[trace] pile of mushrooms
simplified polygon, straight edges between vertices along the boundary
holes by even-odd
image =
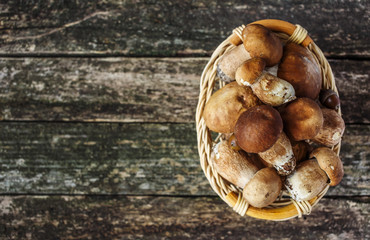
[[[222,56],[218,62],[217,75],[227,84],[214,93],[206,103],[203,114],[206,125],[210,130],[222,134],[221,141],[214,145],[210,160],[211,165],[224,179],[242,190],[244,199],[251,205],[260,208],[268,206],[276,200],[283,190],[287,190],[295,201],[310,200],[322,192],[327,185],[336,186],[343,178],[343,166],[341,160],[331,148],[341,141],[345,126],[344,121],[337,111],[340,103],[338,95],[332,90],[322,89],[322,77],[320,68],[315,58],[309,50],[295,43],[285,43],[266,27],[258,24],[250,24],[245,27],[242,33],[243,41],[230,41],[237,46]]]

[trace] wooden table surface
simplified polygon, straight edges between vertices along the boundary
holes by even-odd
[[[370,5],[368,0],[348,1],[247,1],[135,1],[42,1],[0,0],[0,239],[370,239],[369,221],[370,191],[370,100],[369,96],[370,50],[369,22]],[[284,222],[271,222],[240,216],[227,206],[212,190],[201,169],[196,145],[195,112],[199,90],[200,75],[212,51],[239,25],[266,18],[276,18],[299,24],[305,28],[329,60],[339,89],[346,128],[340,156],[344,164],[345,177],[339,186],[331,188],[309,216]]]

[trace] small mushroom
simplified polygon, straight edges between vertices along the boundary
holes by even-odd
[[[214,146],[210,159],[213,166],[220,175],[225,179],[236,186],[243,188],[251,180],[254,175],[259,169],[255,163],[254,165],[254,160],[250,157],[243,151],[236,151],[232,149],[229,145],[227,141],[222,141]]]
[[[283,46],[281,40],[269,29],[259,24],[248,24],[243,30],[242,34],[243,40],[243,44],[245,48],[249,53],[251,57],[259,57],[263,58],[266,62],[266,66],[270,67],[275,65],[279,62],[282,57],[283,53]]]
[[[283,129],[283,123],[281,118],[279,112],[270,106],[266,105],[251,107],[249,110],[242,113],[236,123],[234,133],[236,137],[238,145],[245,151],[251,153],[256,153],[263,152],[270,148],[278,139]]]
[[[345,125],[344,121],[340,115],[334,110],[333,109],[323,108],[322,111],[324,120],[323,122],[323,126],[318,133],[312,140],[317,143],[326,146],[330,147],[335,145],[338,144],[342,137],[345,129]]]
[[[320,91],[320,93],[319,98],[322,105],[328,108],[338,110],[340,106],[340,101],[339,97],[337,93],[330,89],[324,89]]]
[[[254,57],[242,63],[237,69],[235,75],[235,79],[238,83],[239,85],[246,86],[250,86],[256,82],[260,77],[261,76],[266,65],[265,60],[259,57]]]
[[[291,173],[294,169],[296,165],[296,160],[294,155],[293,152],[291,144],[288,138],[284,132],[282,132],[277,140],[272,147],[267,150],[263,152],[258,153],[258,154],[263,160],[264,161],[273,165],[273,167],[277,170],[279,175],[285,176]]]
[[[279,176],[273,168],[264,168],[259,170],[246,185],[243,190],[243,196],[249,204],[255,207],[260,208],[265,207],[269,205],[275,201],[279,195],[282,187],[282,182]]]
[[[277,76],[287,81],[292,84],[295,90],[297,97],[305,97],[310,98],[314,100],[318,97],[321,87],[322,83],[322,79],[320,67],[314,58],[311,52],[306,48],[294,43],[289,43],[284,46],[284,51],[283,56],[279,65]]]
[[[283,48],[280,40],[272,31],[265,27],[261,25],[257,24],[250,24],[244,28],[242,34],[243,40],[243,44],[240,44],[240,41],[234,37],[231,38],[231,43],[237,46],[230,51],[224,54],[219,60],[217,67],[217,74],[223,81],[228,82],[235,80],[235,73],[237,68],[245,61],[253,57],[259,57],[263,58],[266,62],[266,66],[270,67],[275,65],[281,60]]]
[[[209,129],[216,132],[223,133],[230,133],[234,131],[234,127],[241,113],[254,106],[261,104],[259,100],[253,93],[251,89],[240,86],[235,82],[226,85],[222,88],[215,92],[208,101],[205,106],[203,116],[206,124]]]
[[[250,54],[246,51],[243,45],[240,45],[226,53],[221,56],[217,65],[217,74],[221,79],[222,81],[226,82],[230,82],[234,80],[235,80],[235,73],[237,69],[242,63],[251,58]]]
[[[278,106],[288,102],[295,99],[295,91],[292,85],[288,82],[275,76],[268,72],[263,71],[265,66],[265,61],[261,58],[257,57],[248,60],[238,67],[235,76],[237,82],[241,85],[246,86],[250,86],[255,94],[260,100],[266,104],[273,106]]]
[[[284,128],[286,132],[289,137],[296,141],[306,140],[314,138],[319,132],[323,125],[323,115],[321,110],[317,103],[311,99],[307,98],[299,98],[289,103],[286,107],[281,110],[281,116],[283,120],[284,124]]]
[[[344,174],[343,165],[338,155],[332,150],[328,148],[324,147],[321,147],[314,150],[314,151],[310,153],[310,158],[316,158],[317,161],[321,169],[325,171],[330,180],[330,186],[335,186],[339,184],[342,179]]]
[[[260,169],[260,164],[250,155],[242,151],[237,151],[233,150],[227,141],[221,141],[214,146],[210,159],[212,165],[218,173],[226,180],[238,187],[243,189],[243,195],[249,204],[256,207],[264,207],[272,203],[278,196],[282,187],[282,182],[276,171],[272,168],[266,168]]]
[[[298,164],[294,172],[287,177],[284,185],[291,195],[293,199],[298,201],[309,200],[313,198],[319,194],[326,187],[328,183],[328,178],[326,174],[320,167],[318,163],[315,159],[311,159],[302,162]]]

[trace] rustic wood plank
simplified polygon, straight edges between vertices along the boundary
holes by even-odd
[[[277,1],[271,0],[262,2],[228,1],[213,2],[208,0],[198,1],[153,1],[87,1],[32,1],[13,0],[0,3],[0,29],[2,33],[0,37],[0,55],[25,54],[41,55],[76,54],[98,55],[103,54],[117,54],[129,56],[167,56],[190,55],[204,56],[210,54],[216,46],[228,36],[235,27],[257,20],[267,18],[276,18],[299,24],[307,29],[311,36],[328,56],[370,57],[369,32],[366,23],[369,17],[369,9],[367,0],[355,1],[312,1],[306,0],[298,2],[292,0],[286,1]]]
[[[83,124],[79,123],[11,123],[1,122],[0,127],[0,193],[7,194],[117,194],[192,195],[215,195],[210,186],[200,167],[197,148],[195,128],[194,124],[140,124],[96,123]],[[329,189],[328,196],[334,196],[369,195],[370,164],[370,125],[347,126],[343,141],[341,157],[345,167],[345,176],[340,185]]]
[[[368,227],[369,219],[369,197],[346,199],[322,199],[310,215],[303,218],[298,218],[282,222],[274,222],[255,219],[248,217],[241,217],[218,198],[210,197],[187,198],[161,197],[100,197],[86,196],[82,197],[60,196],[0,196],[0,237],[10,239],[139,239],[283,239],[370,239],[370,232]]]
[[[80,121],[148,122],[193,122],[199,93],[199,79],[203,69],[207,62],[207,58],[1,58],[0,63],[0,119],[7,120]],[[369,89],[370,61],[330,60],[333,69],[337,84],[340,91],[344,120],[348,123],[370,123],[370,106]]]

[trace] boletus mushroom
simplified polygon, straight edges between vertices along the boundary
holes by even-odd
[[[235,73],[237,69],[242,63],[251,58],[255,57],[259,57],[263,58],[266,62],[266,66],[268,67],[276,65],[280,60],[282,56],[283,49],[282,44],[280,40],[272,31],[265,27],[261,25],[257,24],[250,24],[244,28],[242,34],[243,39],[243,43],[237,46],[223,55],[219,60],[217,67],[217,74],[223,81],[228,82],[235,80]]]
[[[325,147],[321,147],[314,150],[310,153],[310,158],[315,158],[317,161],[321,169],[325,171],[330,180],[330,186],[335,186],[339,184],[342,179],[344,174],[343,165],[339,157],[334,151],[329,148]]]
[[[257,153],[266,166],[272,166],[277,170],[280,175],[288,175],[295,167],[295,160],[290,141],[282,131],[283,126],[281,118],[277,110],[267,105],[260,105],[252,108],[240,115],[240,116],[236,124],[234,133],[237,140],[238,146],[248,153]]]
[[[284,47],[283,56],[279,64],[277,76],[287,81],[292,84],[295,90],[297,97],[306,97],[315,100],[318,96],[320,92],[322,81],[321,71],[319,66],[312,54],[308,49],[300,45],[293,43],[287,43]]]
[[[264,168],[259,170],[246,185],[243,190],[243,196],[249,204],[255,207],[261,208],[269,205],[275,201],[279,195],[282,187],[282,182],[280,176],[276,172],[274,168]]]
[[[203,116],[206,124],[209,129],[216,132],[223,133],[230,133],[234,131],[234,127],[241,113],[254,106],[261,104],[260,100],[255,96],[250,88],[246,88],[238,85],[235,81],[226,85],[214,93],[206,104],[204,110]]]
[[[217,74],[220,78],[222,81],[227,82],[227,83],[232,81],[235,80],[235,73],[238,67],[245,61],[251,58],[250,54],[246,51],[243,45],[240,45],[227,52],[221,56],[217,65]]]
[[[242,151],[236,151],[231,148],[227,141],[222,141],[217,144],[214,147],[210,158],[213,166],[220,175],[226,180],[238,187],[244,188],[247,183],[251,180],[255,173],[259,170],[258,166],[254,163],[254,159],[252,158],[246,153]]]
[[[227,141],[221,141],[214,146],[211,156],[211,162],[216,171],[226,180],[238,187],[243,189],[243,195],[248,203],[255,207],[265,207],[272,203],[278,197],[282,187],[282,182],[279,176],[273,168],[264,168],[260,169],[259,165],[254,158],[250,155],[242,151],[237,151],[233,150]]]
[[[296,141],[306,140],[314,138],[319,132],[323,125],[323,115],[321,110],[319,106],[316,102],[309,98],[299,98],[294,100],[282,109],[280,113],[284,123],[284,128],[286,132],[289,137]]]
[[[293,173],[288,176],[287,177],[284,184],[286,188],[290,193],[293,199],[298,201],[309,200],[313,198],[319,194],[327,186],[328,182],[328,178],[326,174],[320,167],[318,163],[315,159],[311,159],[299,163]]]
[[[335,145],[339,143],[343,134],[345,129],[345,125],[344,121],[340,115],[335,110],[326,108],[321,108],[324,120],[323,122],[323,126],[319,131],[318,133],[312,140],[317,143],[326,146],[330,147]]]
[[[272,145],[272,147],[267,150],[263,152],[258,153],[258,154],[263,160],[263,161],[273,165],[273,167],[277,170],[279,175],[285,176],[289,174],[294,170],[296,165],[296,161],[292,148],[291,144],[288,138],[284,132],[282,132],[279,137],[277,141]]]
[[[241,114],[236,123],[234,133],[237,140],[238,145],[245,151],[251,153],[258,153],[263,152],[269,149],[278,139],[283,129],[283,123],[281,118],[279,112],[272,107],[267,105],[262,105],[253,107],[246,111]]]
[[[281,40],[269,29],[259,24],[248,24],[243,30],[242,34],[243,40],[243,44],[245,48],[249,53],[251,57],[259,57],[263,58],[266,62],[266,66],[269,67],[276,65],[282,57],[283,53],[283,46]]]
[[[288,102],[295,99],[295,91],[292,85],[288,82],[275,76],[268,72],[264,70],[265,65],[265,60],[259,57],[255,57],[246,61],[238,67],[235,76],[236,81],[241,85],[246,86],[250,86],[255,94],[260,100],[266,104],[273,106],[278,106]]]

